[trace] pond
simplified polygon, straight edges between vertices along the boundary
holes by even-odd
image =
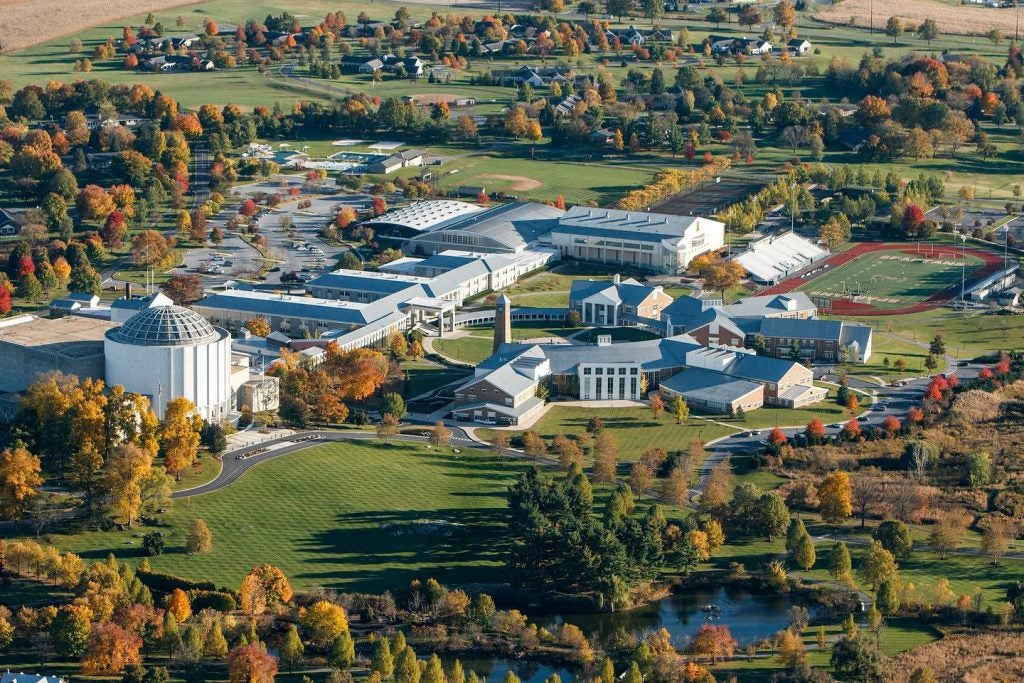
[[[539,616],[535,619],[539,625],[551,628],[565,621],[578,626],[589,636],[595,633],[602,644],[612,641],[617,633],[623,631],[639,638],[665,627],[671,635],[673,646],[683,648],[704,623],[728,626],[733,636],[742,646],[751,641],[771,636],[788,625],[788,610],[793,604],[787,596],[775,594],[755,594],[745,590],[728,587],[706,587],[686,590],[640,608],[625,612]],[[714,619],[701,608],[712,604],[716,609]]]
[[[786,596],[754,594],[744,590],[722,586],[687,590],[641,608],[627,612],[582,614],[552,614],[535,616],[531,621],[550,629],[566,622],[579,626],[587,636],[596,635],[599,642],[608,643],[616,639],[616,634],[624,632],[640,638],[664,627],[670,632],[673,646],[682,649],[704,623],[727,626],[741,647],[750,641],[770,637],[788,625],[788,610],[793,604]],[[552,673],[558,673],[564,683],[574,681],[575,673],[571,668],[553,666],[530,661],[495,658],[463,658],[463,668],[468,673],[471,669],[490,683],[501,683],[510,669],[525,683],[543,683]],[[713,619],[701,608],[711,604],[717,608]]]

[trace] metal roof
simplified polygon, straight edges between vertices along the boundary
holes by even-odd
[[[171,346],[194,345],[216,341],[222,335],[207,320],[197,313],[189,309],[177,306],[160,306],[142,311],[129,318],[122,326],[107,333],[107,339],[125,344],[148,346]]]

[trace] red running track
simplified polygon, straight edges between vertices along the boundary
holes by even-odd
[[[921,301],[905,307],[890,309],[884,309],[846,299],[833,299],[831,313],[843,315],[894,315],[914,313],[935,308],[956,297],[959,288],[953,284]],[[879,242],[863,242],[846,251],[831,257],[823,262],[832,268],[846,264],[868,253],[883,251],[900,251],[910,254],[920,254],[916,247],[906,244],[898,244]],[[980,249],[967,248],[966,252],[982,260],[984,264],[970,275],[968,283],[976,282],[1000,270],[1003,264],[1003,259],[997,255]],[[807,279],[792,277],[764,290],[760,294],[765,295],[780,294],[793,291],[813,281],[815,278]],[[949,246],[930,245],[929,256],[959,257],[962,250]]]

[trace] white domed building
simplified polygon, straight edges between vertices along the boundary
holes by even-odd
[[[234,396],[230,380],[231,364],[231,341],[229,333],[223,328],[215,327],[199,314],[187,308],[171,305],[146,309],[130,317],[119,327],[106,331],[104,346],[107,385],[121,384],[128,391],[146,395],[158,417],[162,419],[167,404],[172,398],[186,397],[196,405],[196,412],[206,421],[219,422],[227,418]]]

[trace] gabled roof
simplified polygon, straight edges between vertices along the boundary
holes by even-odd
[[[790,361],[763,356],[751,355],[753,354],[738,354],[734,361],[726,368],[725,373],[732,376],[751,380],[776,383],[785,377],[797,363]]]

